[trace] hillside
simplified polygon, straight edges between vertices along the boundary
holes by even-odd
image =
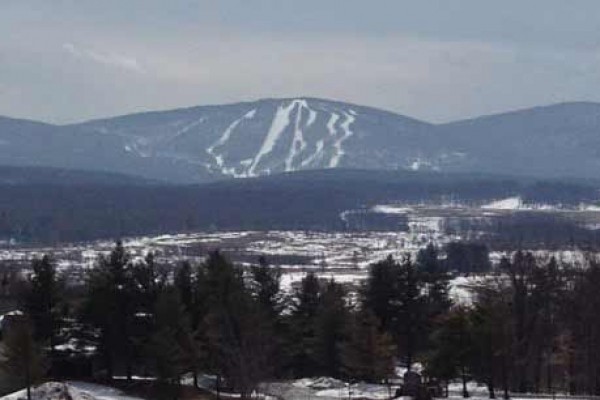
[[[270,99],[226,105],[206,106],[129,115],[64,126],[57,126],[29,121],[0,118],[0,166],[37,166],[121,173],[174,183],[201,183],[232,178],[244,178],[307,170],[349,168],[354,169],[456,172],[547,177],[594,178],[600,174],[600,105],[593,103],[568,103],[530,109],[438,125],[431,124],[389,112],[346,103],[310,98],[286,99]]]

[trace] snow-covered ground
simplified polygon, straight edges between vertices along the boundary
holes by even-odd
[[[118,389],[102,385],[75,381],[67,382],[47,382],[32,389],[32,399],[35,400],[132,400],[142,400],[141,398],[128,396]],[[27,398],[25,389],[13,393],[0,398],[0,400],[23,400]]]
[[[300,379],[293,381],[276,382],[262,385],[261,391],[284,400],[304,400],[308,399],[329,400],[352,399],[383,400],[393,398],[398,385],[393,385],[358,383],[349,385],[342,381],[332,378],[322,377]],[[534,400],[538,399],[571,400],[584,400],[586,397],[556,396],[532,393],[525,396],[513,395],[512,400]],[[468,382],[467,389],[471,399],[488,399],[487,386],[473,382]],[[452,381],[449,385],[449,399],[462,399],[462,383]],[[502,393],[498,390],[495,395],[500,398]],[[409,400],[409,397],[400,399]]]
[[[363,280],[368,266],[391,255],[398,259],[407,255],[413,256],[430,242],[440,247],[449,242],[464,239],[456,228],[453,234],[446,234],[450,221],[462,218],[484,220],[524,210],[534,211],[570,213],[587,226],[600,226],[600,208],[583,204],[577,209],[562,209],[558,206],[526,205],[519,196],[494,201],[478,206],[469,206],[452,201],[437,205],[419,204],[379,204],[358,211],[382,214],[406,215],[408,230],[351,232],[347,231],[330,232],[300,231],[240,231],[202,232],[123,238],[124,245],[135,261],[141,260],[150,252],[154,253],[157,263],[175,265],[185,260],[195,263],[202,262],[210,250],[220,249],[235,262],[245,265],[256,262],[259,256],[264,255],[270,263],[282,267],[284,287],[289,288],[310,270],[314,271],[322,278],[353,284]],[[48,253],[57,262],[58,270],[74,282],[83,280],[85,271],[96,264],[99,256],[108,254],[114,246],[114,242],[107,240],[47,247],[21,246],[13,242],[0,242],[0,262],[5,261],[9,265],[27,269],[33,259]],[[584,254],[571,250],[552,252],[560,261],[583,261]],[[492,263],[497,263],[505,253],[491,253]],[[357,210],[347,210],[340,215],[343,219]],[[478,232],[469,232],[469,239],[477,238]],[[464,298],[464,293],[457,289],[455,295]],[[550,255],[548,251],[539,251],[539,255]]]
[[[519,197],[512,197],[504,199],[495,201],[488,204],[481,206],[482,209],[499,210],[517,210],[523,208],[523,200]]]
[[[269,395],[286,400],[302,400],[314,398],[321,400],[358,399],[382,400],[391,398],[394,394],[397,386],[390,386],[373,384],[359,383],[349,385],[342,381],[333,378],[325,377],[317,377],[313,378],[306,378],[293,381],[276,382],[265,384],[261,386],[261,391]]]
[[[340,281],[353,281],[362,277],[367,266],[390,255],[399,258],[408,254],[415,255],[418,250],[430,243],[441,245],[449,241],[460,239],[456,236],[445,236],[442,232],[440,217],[414,216],[409,219],[409,231],[325,232],[301,231],[275,231],[201,232],[185,234],[167,234],[156,236],[125,238],[122,242],[134,260],[141,260],[151,251],[158,263],[173,264],[186,260],[196,263],[203,261],[210,250],[220,249],[235,261],[244,264],[254,262],[263,254],[272,263],[280,266],[284,274],[284,282],[291,283],[311,269]],[[100,256],[109,254],[114,245],[113,241],[97,241],[85,243],[48,247],[6,246],[0,249],[0,260],[27,268],[32,260],[48,253],[56,262],[59,270],[75,281],[88,269],[93,267]]]

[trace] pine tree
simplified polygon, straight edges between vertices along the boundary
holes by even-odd
[[[308,376],[319,367],[315,364],[315,356],[316,352],[315,343],[316,338],[315,323],[321,299],[321,289],[318,279],[314,273],[310,272],[301,281],[300,288],[295,291],[292,300],[291,312],[288,319],[289,324],[286,345],[289,352],[290,368],[296,376]]]
[[[318,370],[313,371],[326,376],[342,378],[342,370],[341,349],[347,337],[349,312],[345,297],[346,294],[342,286],[332,280],[327,283],[320,297],[320,303],[315,317],[314,360]]]
[[[136,301],[136,286],[133,277],[133,267],[129,260],[129,256],[119,240],[108,258],[101,257],[96,268],[91,271],[88,283],[88,292],[86,302],[86,316],[93,325],[100,330],[100,338],[99,349],[104,359],[107,370],[108,378],[112,379],[116,362],[124,362],[127,377],[131,380],[135,352],[134,327],[138,305]]]
[[[189,313],[193,312],[193,292],[192,269],[190,262],[184,261],[175,273],[174,284],[178,291],[182,302],[185,307],[187,312]]]
[[[43,354],[41,349],[36,343],[33,336],[33,328],[31,323],[22,317],[13,321],[4,328],[6,331],[3,339],[2,354],[2,360],[0,365],[8,376],[20,385],[24,385],[27,390],[27,399],[31,400],[31,386],[37,382],[44,376],[45,370]]]
[[[411,370],[415,358],[426,342],[424,336],[427,331],[427,316],[426,299],[423,292],[424,282],[421,275],[409,258],[401,262],[396,270],[395,291],[393,299],[394,327],[397,334],[398,346],[401,355],[405,357],[407,368]]]
[[[362,291],[362,303],[365,308],[370,310],[381,322],[382,329],[393,337],[400,355],[404,358],[408,368],[411,369],[416,356],[426,343],[427,326],[428,318],[427,299],[424,292],[425,283],[424,276],[415,266],[409,258],[404,259],[401,263],[396,262],[390,255],[386,260],[376,263],[371,266],[367,280]]]
[[[57,335],[59,331],[61,320],[61,311],[60,307],[61,297],[61,282],[57,279],[55,267],[48,255],[39,260],[34,260],[32,264],[33,273],[30,278],[28,286],[22,300],[22,305],[25,312],[32,322],[34,333],[34,338],[39,342],[43,342],[49,345],[51,352],[54,352],[54,347],[57,343]]]
[[[495,387],[501,384],[504,394],[504,398],[508,400],[513,362],[512,358],[514,343],[512,299],[512,294],[503,277],[489,278],[473,288],[475,298],[470,317],[472,332],[472,343],[473,349],[470,362],[472,373],[475,379],[487,385],[490,398],[495,398]]]
[[[468,398],[469,394],[467,390],[467,384],[469,373],[469,363],[473,349],[472,348],[472,332],[468,310],[463,307],[456,307],[446,316],[440,326],[433,334],[434,351],[430,354],[429,363],[427,370],[430,374],[446,381],[460,375],[463,387],[463,397]]]
[[[280,285],[281,275],[281,270],[274,266],[270,266],[265,258],[261,256],[257,265],[252,266],[251,270],[252,278],[251,288],[254,296],[264,311],[274,320],[278,317],[281,311],[283,296]]]
[[[128,265],[135,290],[135,296],[136,306],[139,312],[151,314],[153,310],[159,295],[166,285],[167,279],[166,273],[160,271],[155,261],[155,257],[153,253],[149,252],[142,262],[138,262],[132,265]]]
[[[420,250],[417,254],[416,261],[417,266],[424,274],[428,274],[435,275],[445,272],[442,267],[442,263],[438,260],[438,252],[436,248],[433,243],[429,243],[425,248]]]
[[[376,383],[380,383],[385,381],[393,375],[394,363],[396,350],[393,344],[393,340],[389,334],[381,332],[379,328],[379,321],[370,310],[360,310],[352,316],[349,331],[349,337],[342,347],[342,360],[344,372],[347,378],[352,381],[362,381]]]
[[[161,390],[161,394],[165,396],[173,396],[177,397],[179,381],[182,374],[192,369],[193,356],[190,352],[190,344],[193,340],[184,306],[176,289],[167,287],[160,295],[155,306],[153,333],[147,347],[148,354],[152,362],[157,380]]]
[[[398,264],[390,255],[389,257],[370,266],[368,277],[362,289],[362,302],[365,308],[369,309],[380,322],[380,325],[383,330],[390,333],[394,331],[395,327],[393,322],[395,318],[395,312],[393,304],[396,293],[396,283]]]
[[[249,290],[245,286],[241,269],[232,264],[218,252],[213,252],[205,263],[209,311],[205,319],[209,346],[214,371],[219,375],[225,376],[228,383],[241,394],[242,398],[248,398],[260,382],[272,376],[273,336],[268,320]]]
[[[416,268],[421,278],[424,282],[425,306],[425,316],[423,338],[423,347],[429,347],[428,340],[437,327],[441,317],[447,314],[452,304],[449,294],[450,286],[449,282],[450,276],[443,268],[443,263],[439,260],[437,249],[431,243],[424,249],[420,250],[417,256],[417,263]]]

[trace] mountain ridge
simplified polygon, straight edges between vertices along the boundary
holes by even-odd
[[[218,105],[197,106],[168,110],[143,112],[64,125],[53,125],[27,120],[0,118],[0,164],[20,166],[44,166],[121,173],[177,183],[200,183],[229,178],[240,178],[311,169],[338,168],[498,173],[506,175],[530,175],[542,177],[596,177],[600,171],[600,104],[591,102],[568,102],[517,110],[440,124],[434,124],[384,110],[360,105],[311,97],[265,99]]]

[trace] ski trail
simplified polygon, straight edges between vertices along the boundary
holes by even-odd
[[[353,135],[353,133],[350,129],[350,125],[355,121],[355,117],[353,114],[344,112],[345,120],[339,125],[343,132],[343,136],[337,139],[334,144],[335,152],[330,161],[329,166],[330,168],[334,168],[338,166],[341,159],[345,153],[342,146],[347,139]]]
[[[202,117],[198,119],[197,119],[186,125],[172,134],[166,135],[160,138],[159,141],[163,142],[170,141],[188,132],[192,129],[204,122],[206,119],[206,117]]]
[[[334,138],[337,136],[337,130],[335,125],[340,118],[341,117],[337,114],[332,112],[331,116],[326,126],[330,135]],[[331,161],[330,159],[329,167],[333,167],[331,164],[332,159]]]
[[[302,112],[303,108],[308,108],[306,101],[302,100],[297,100],[293,102],[298,105],[298,108],[294,128],[294,136],[291,145],[290,150],[285,162],[285,172],[293,171],[293,161],[297,154],[302,152],[306,147],[306,145],[300,125],[302,117]]]
[[[221,170],[221,172],[226,173],[223,167],[224,163],[222,155],[216,154],[215,149],[224,145],[230,138],[232,133],[237,126],[245,119],[250,119],[254,117],[256,111],[255,109],[248,112],[243,116],[239,118],[229,125],[223,133],[219,139],[206,149],[206,152],[214,158],[217,165]],[[231,169],[226,169],[229,171]]]
[[[339,119],[340,118],[338,114],[332,113],[330,119],[327,124],[327,128],[329,132],[330,136],[331,136],[335,137],[337,134],[337,130],[335,126],[335,125]]]
[[[256,169],[263,157],[271,152],[280,136],[290,123],[290,114],[296,102],[292,102],[287,106],[279,106],[273,120],[270,128],[266,136],[247,173],[248,176],[256,176]]]
[[[307,127],[309,127],[313,125],[316,120],[317,116],[317,112],[307,107],[306,108],[308,109],[309,113],[309,117],[307,123]]]
[[[322,139],[316,142],[316,149],[314,153],[307,158],[301,162],[301,167],[305,167],[309,165],[320,156],[321,156],[324,148],[324,140]]]

